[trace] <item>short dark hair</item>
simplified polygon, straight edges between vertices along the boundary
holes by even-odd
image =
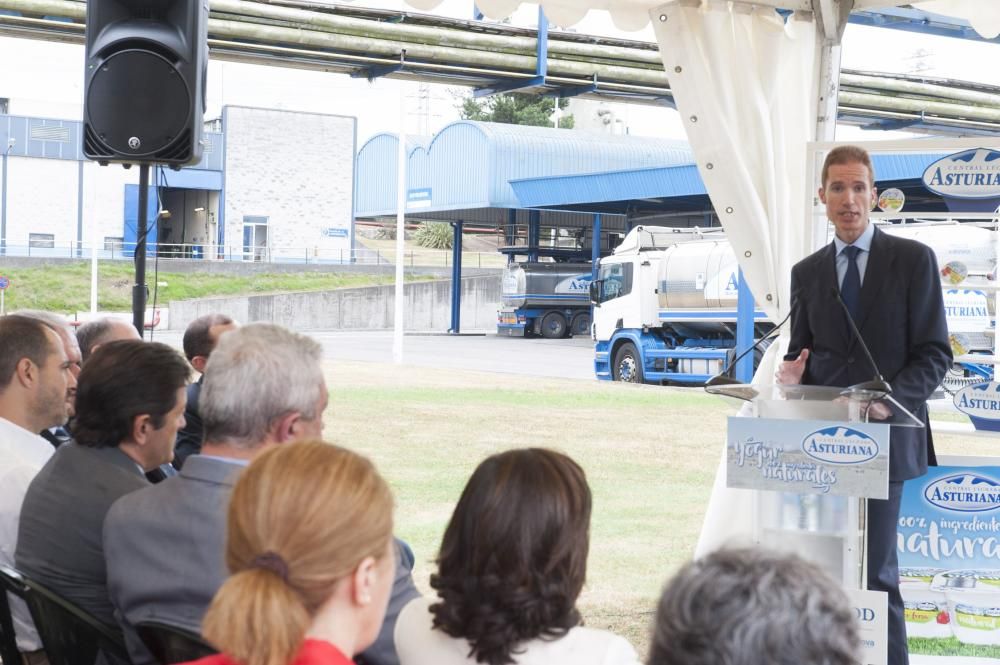
[[[71,425],[71,433],[78,444],[91,447],[116,447],[131,434],[135,417],[144,414],[151,416],[153,426],[159,429],[163,424],[165,415],[176,406],[177,390],[185,386],[190,375],[189,365],[175,350],[165,344],[135,340],[120,340],[101,345],[84,365],[79,377],[76,398],[76,416]]]
[[[190,362],[197,356],[209,357],[217,340],[212,339],[210,332],[212,327],[231,324],[234,322],[232,318],[224,314],[215,313],[201,316],[192,321],[185,330],[182,343],[185,355]]]
[[[112,329],[112,319],[108,317],[101,317],[103,318],[94,319],[83,324],[77,329],[76,335],[81,353],[82,362],[87,362],[95,346],[98,346],[106,341]]]
[[[870,185],[874,185],[875,177],[875,173],[872,161],[869,154],[865,149],[858,146],[850,145],[840,145],[831,150],[827,155],[824,161],[821,174],[821,185],[825,188],[827,183],[829,168],[834,165],[839,165],[859,163],[867,167],[870,177]]]
[[[50,355],[57,351],[46,336],[45,331],[50,330],[56,331],[39,319],[14,314],[0,317],[0,394],[9,386],[13,378],[17,364],[24,358],[28,358],[37,366],[43,366]]]
[[[719,550],[685,565],[667,584],[658,605],[648,665],[784,665],[851,665],[860,662],[858,629],[854,612],[844,592],[822,569],[794,554],[780,553],[758,548],[736,548]]]
[[[434,627],[451,636],[466,639],[477,662],[498,665],[513,663],[519,644],[538,637],[558,638],[582,621],[575,604],[585,580],[589,541],[591,494],[582,468],[566,455],[546,449],[515,449],[492,456],[478,466],[465,488],[445,532],[435,574],[429,580],[441,600],[430,607]]]

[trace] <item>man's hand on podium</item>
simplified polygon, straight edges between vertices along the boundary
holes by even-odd
[[[807,361],[810,353],[809,349],[802,349],[798,357],[792,361],[784,361],[779,365],[779,369],[775,374],[775,379],[776,383],[784,385],[796,385],[801,383]]]
[[[867,416],[869,420],[887,420],[892,414],[892,413],[888,405],[880,401],[870,403],[867,408]]]

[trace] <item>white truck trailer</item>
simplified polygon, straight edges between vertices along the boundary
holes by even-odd
[[[591,284],[590,294],[594,309],[591,331],[595,344],[595,372],[598,379],[657,384],[668,382],[699,384],[727,368],[735,353],[739,265],[722,230],[679,229],[666,227],[636,226],[610,256],[601,259],[597,279]],[[933,247],[942,270],[945,307],[953,342],[964,352],[992,352],[993,300],[976,283],[984,284],[995,279],[994,230],[955,223],[882,225],[886,232],[915,239]],[[760,337],[774,326],[761,309],[754,309],[754,338]],[[957,382],[977,369],[963,365],[949,376]]]

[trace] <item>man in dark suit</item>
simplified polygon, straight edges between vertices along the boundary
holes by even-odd
[[[321,347],[316,341],[273,324],[251,324],[224,334],[208,362],[200,403],[206,438],[199,454],[190,456],[177,477],[125,496],[113,505],[104,524],[104,548],[107,560],[108,590],[124,632],[131,659],[135,665],[151,665],[156,662],[138,638],[135,626],[143,621],[158,621],[200,633],[201,620],[216,592],[229,575],[224,562],[227,503],[238,474],[254,457],[276,445],[321,438],[328,393],[322,371]],[[412,582],[412,559],[404,555],[401,548],[386,618],[376,642],[356,659],[370,665],[398,665],[393,639],[394,622],[405,604],[419,595]]]
[[[197,381],[189,385],[187,391],[187,407],[185,413],[186,426],[178,432],[173,465],[179,471],[187,457],[200,452],[204,434],[202,421],[199,410],[199,400],[204,378],[205,369],[210,355],[217,344],[221,335],[237,327],[237,323],[225,314],[208,314],[197,318],[189,324],[185,331],[182,342],[185,356],[194,369],[201,375]]]
[[[896,535],[903,481],[921,476],[935,460],[926,402],[940,383],[952,362],[939,273],[933,251],[921,243],[888,235],[869,223],[869,214],[876,201],[873,166],[866,151],[853,146],[840,146],[829,153],[824,164],[819,196],[835,229],[835,240],[795,265],[791,275],[791,335],[788,353],[778,372],[778,382],[848,387],[869,380],[879,371],[892,386],[892,398],[924,422],[925,428],[893,427],[890,434],[889,499],[868,501],[868,589],[887,592],[889,600],[889,664],[902,665],[909,663],[903,609],[899,588]],[[871,367],[850,328],[836,294],[840,295],[879,367]],[[890,407],[878,402],[870,406],[869,418],[883,420],[891,416]]]
[[[103,521],[112,503],[122,495],[148,485],[143,473],[171,460],[176,432],[183,423],[186,385],[190,370],[184,359],[174,349],[162,344],[137,341],[119,341],[102,345],[87,361],[79,377],[72,442],[60,446],[30,483],[21,510],[15,559],[16,567],[107,625],[117,627],[107,590],[102,534]]]

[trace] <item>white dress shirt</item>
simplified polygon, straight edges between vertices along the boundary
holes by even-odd
[[[19,516],[26,491],[31,481],[56,450],[50,443],[37,434],[29,431],[5,419],[0,418],[0,564],[13,567],[17,540]],[[26,605],[18,598],[8,594],[18,646],[21,651],[35,651],[42,647]]]
[[[635,650],[627,640],[606,630],[577,626],[558,639],[534,639],[518,645],[512,655],[516,665],[642,665]],[[418,598],[408,603],[400,614],[395,628],[394,637],[400,665],[478,665],[475,658],[469,656],[470,646],[465,639],[452,637],[432,627],[432,618],[428,607],[438,599]]]

